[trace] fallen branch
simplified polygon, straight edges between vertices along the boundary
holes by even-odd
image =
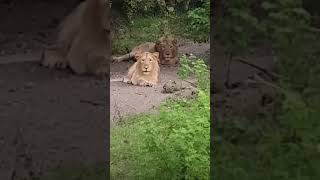
[[[80,103],[85,103],[90,104],[94,106],[104,106],[104,104],[102,103],[95,102],[93,101],[80,99]]]
[[[262,77],[257,74],[254,74],[254,78],[256,81],[257,82],[273,88],[280,91],[283,91],[283,89],[275,84],[267,81],[262,78]]]
[[[267,75],[273,80],[275,80],[279,78],[279,75],[275,74],[276,73],[271,72],[266,69],[262,67],[247,61],[241,58],[234,58],[234,60],[238,61],[244,64],[248,65],[261,71]]]

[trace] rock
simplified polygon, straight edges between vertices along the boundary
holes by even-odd
[[[172,81],[170,80],[164,84],[163,88],[162,93],[173,93],[180,90],[181,88],[182,90],[182,83],[177,83],[176,81]]]

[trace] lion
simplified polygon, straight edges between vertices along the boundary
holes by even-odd
[[[135,54],[135,58],[138,60],[129,68],[127,76],[123,80],[123,82],[141,86],[149,86],[151,87],[157,85],[159,81],[160,68],[159,63],[159,53],[157,52],[149,53],[151,52],[142,52],[144,53],[139,53]]]
[[[171,65],[179,63],[178,62],[178,57],[177,53],[178,53],[177,41],[175,38],[166,36],[164,37],[162,37],[156,42],[155,47],[155,51],[158,52],[159,52],[160,58],[160,63],[163,64],[167,64]]]
[[[160,64],[177,64],[178,62],[178,52],[177,41],[174,37],[170,36],[166,36],[159,38],[155,43],[151,42],[147,42],[139,45],[133,48],[131,52],[122,56],[118,57],[112,57],[113,61],[116,62],[120,62],[125,60],[134,59],[135,55],[144,52],[151,52],[149,53],[158,52],[159,54],[160,60]]]
[[[44,66],[51,68],[55,67],[65,69],[63,68],[69,67],[77,74],[86,74],[84,73],[99,75],[105,75],[109,73],[109,58],[111,57],[110,32],[110,5],[109,0],[87,0],[80,3],[65,19],[60,25],[56,45],[52,48],[45,50],[42,55],[41,64]]]

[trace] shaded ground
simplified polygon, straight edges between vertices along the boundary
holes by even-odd
[[[108,108],[106,109],[107,90],[106,81],[92,77],[76,76],[68,71],[51,70],[40,66],[36,63],[22,63],[1,65],[4,62],[21,60],[26,58],[38,60],[40,51],[45,44],[51,43],[54,38],[55,26],[64,15],[66,10],[65,4],[52,2],[48,3],[38,1],[34,3],[22,1],[12,8],[1,1],[0,8],[0,122],[0,180],[24,178],[28,179],[40,177],[42,173],[56,167],[72,167],[76,164],[80,166],[93,165],[97,163],[104,163],[106,158],[106,143],[106,128]]]
[[[238,116],[266,116],[274,113],[276,92],[274,88],[254,78],[257,75],[262,78],[267,82],[272,82],[266,75],[259,70],[248,65],[237,61],[232,61],[230,69],[230,83],[232,87],[226,89],[225,85],[227,68],[227,55],[224,54],[223,47],[216,45],[214,55],[214,62],[213,77],[211,77],[214,83],[214,94],[212,94],[215,114],[214,115],[220,119],[224,117]],[[259,66],[272,73],[274,69],[274,58],[270,55],[271,51],[269,47],[260,45],[256,49],[252,49],[252,53],[243,57],[246,61]]]

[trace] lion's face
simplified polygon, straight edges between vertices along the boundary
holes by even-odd
[[[178,49],[177,45],[177,41],[175,38],[171,37],[161,37],[156,43],[155,47],[157,52],[159,52],[160,58],[160,63],[163,64],[175,64],[178,62],[177,53]]]
[[[139,71],[140,72],[145,75],[148,75],[153,72],[157,70],[159,61],[159,53],[157,52],[152,53],[148,52],[142,52],[144,53],[140,53],[136,54],[136,58],[138,65],[137,63],[137,67]]]

